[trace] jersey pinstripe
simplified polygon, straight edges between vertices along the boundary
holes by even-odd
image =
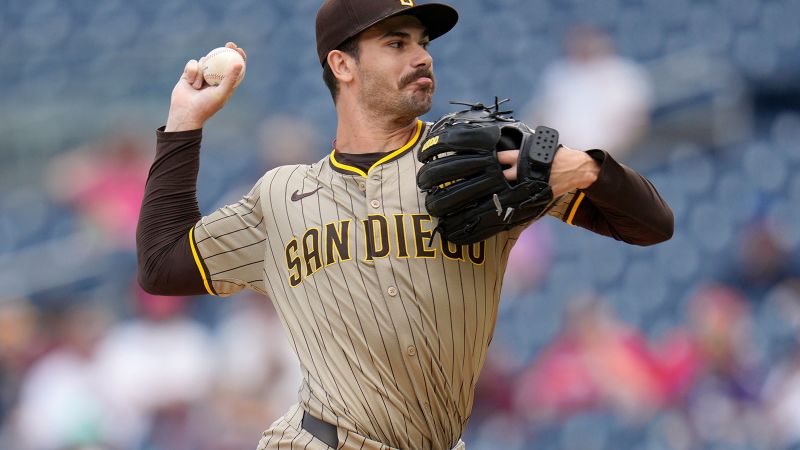
[[[303,369],[304,380],[300,390],[300,406],[322,420],[338,425],[341,430],[398,448],[431,449],[450,448],[457,443],[472,409],[473,393],[495,325],[501,285],[508,255],[522,228],[515,228],[474,245],[456,246],[431,235],[436,222],[425,211],[424,196],[416,186],[417,152],[428,128],[420,121],[414,138],[402,148],[387,155],[366,172],[338,162],[333,154],[312,165],[283,166],[269,171],[239,203],[221,208],[198,221],[190,236],[197,263],[211,294],[227,295],[248,287],[271,297]],[[562,218],[579,205],[568,195],[553,212]]]

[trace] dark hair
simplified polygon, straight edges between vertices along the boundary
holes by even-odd
[[[335,103],[337,99],[339,90],[339,85],[338,80],[333,73],[327,62],[323,66],[323,80],[328,88]],[[357,35],[348,39],[336,48],[336,49],[353,57],[357,62],[359,58],[359,49]]]

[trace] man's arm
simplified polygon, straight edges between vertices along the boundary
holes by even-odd
[[[196,196],[196,180],[199,167],[199,153],[202,134],[201,129],[207,120],[223,107],[235,90],[235,81],[242,69],[242,65],[234,65],[219,86],[204,85],[200,62],[190,59],[172,93],[169,115],[165,129],[158,131],[156,157],[149,174],[137,228],[137,258],[138,280],[143,289],[153,294],[170,295],[193,295],[213,292],[205,278],[205,270],[189,237],[191,228],[202,218]],[[237,49],[244,57],[244,51],[229,42],[226,47]]]
[[[199,167],[199,157],[201,130],[171,133],[158,130],[156,157],[150,170],[138,222],[136,235],[138,280],[143,289],[149,293],[163,295],[197,295],[207,293],[201,275],[194,261],[189,240],[189,231],[201,217],[196,195],[196,180]]]
[[[556,153],[552,164],[549,181],[555,200],[549,214],[558,217],[569,224],[573,224],[627,243],[639,245],[651,245],[671,239],[674,227],[674,219],[671,209],[648,180],[633,170],[615,161],[607,152],[600,150],[578,151],[562,145]],[[516,181],[518,150],[509,150],[497,153],[499,163],[509,166],[503,171],[507,180]]]
[[[551,213],[566,222],[627,243],[639,245],[651,245],[671,239],[674,228],[674,219],[671,209],[648,180],[633,170],[617,162],[606,152],[597,149],[584,152],[563,148],[557,152],[550,181],[559,195],[564,194],[562,200]],[[565,164],[557,164],[559,155],[568,150],[563,156],[570,160]],[[596,172],[587,168],[586,164],[594,165]],[[587,155],[591,161],[586,161]]]

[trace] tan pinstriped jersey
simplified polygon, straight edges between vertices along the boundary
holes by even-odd
[[[417,152],[427,130],[421,121],[411,142],[378,161],[367,172],[339,163],[333,154],[314,164],[279,167],[268,172],[239,203],[222,208],[198,222],[190,234],[196,261],[210,292],[225,296],[248,286],[272,298],[305,373],[299,403],[313,415],[351,431],[398,448],[433,449],[449,448],[459,439],[472,408],[474,388],[492,336],[506,260],[521,228],[500,234],[478,244],[459,246],[431,237],[435,222],[424,209],[424,194],[416,187]]]

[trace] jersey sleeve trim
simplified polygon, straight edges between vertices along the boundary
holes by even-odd
[[[209,282],[210,276],[207,275],[207,270],[199,256],[194,239],[194,232],[193,234],[194,226],[189,231],[189,239],[191,251],[195,262],[200,273],[206,290],[209,294],[214,295],[218,295]]]
[[[374,163],[366,172],[356,167],[341,163],[335,158],[336,149],[334,148],[330,156],[330,161],[333,166],[343,171],[354,173],[366,178],[373,169],[398,157],[416,145],[418,142],[422,133],[423,127],[423,122],[418,119],[415,132],[412,138],[404,145],[388,154]]]
[[[572,225],[575,216],[580,205],[585,197],[585,193],[580,192],[577,198],[574,202],[567,218],[566,223]]]

